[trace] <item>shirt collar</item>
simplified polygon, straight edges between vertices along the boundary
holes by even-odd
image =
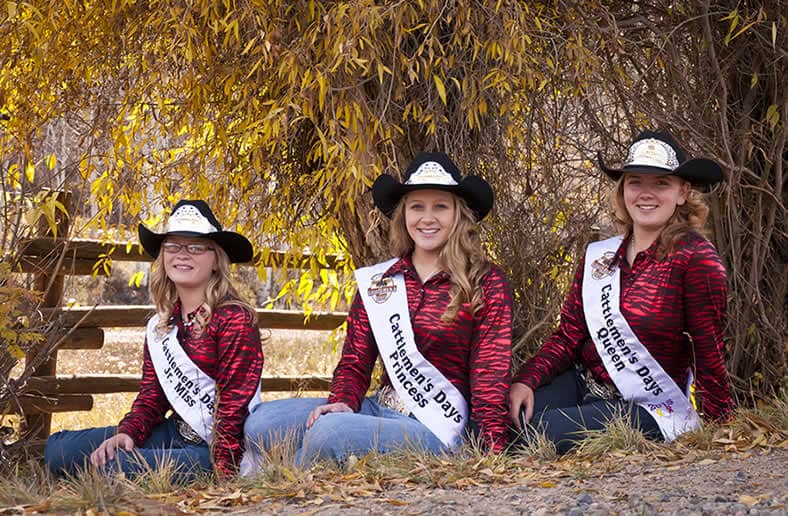
[[[180,299],[177,299],[173,307],[172,313],[170,317],[170,323],[175,323],[179,324],[179,325],[183,323],[182,306]],[[194,317],[199,311],[205,309],[201,306],[200,306],[189,314],[187,314],[187,318],[193,319]]]
[[[407,276],[410,276],[414,278],[418,278],[415,268],[413,264],[411,255],[403,256],[391,266],[383,275],[387,277],[393,276],[399,273],[402,273]],[[440,273],[436,274],[428,280],[428,282],[437,278],[448,277],[448,273],[445,271],[441,271]]]
[[[399,273],[407,273],[415,270],[414,269],[410,255],[398,259],[384,274],[384,276],[393,276]]]
[[[626,253],[632,237],[630,232],[630,234],[624,238],[618,249],[615,257],[616,263],[623,264],[621,263],[626,263]],[[654,261],[656,258],[656,253],[659,246],[660,238],[658,237],[648,248],[640,253]]]
[[[171,313],[170,321],[177,321],[181,319],[182,305],[180,299],[177,299],[173,307],[173,309]]]

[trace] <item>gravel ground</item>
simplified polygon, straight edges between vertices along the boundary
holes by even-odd
[[[788,485],[786,478],[788,450],[773,450],[767,453],[740,454],[716,460],[707,459],[699,462],[651,469],[655,464],[645,463],[629,465],[620,471],[597,478],[584,477],[581,472],[576,478],[558,479],[553,487],[526,484],[520,485],[477,487],[464,490],[415,487],[390,489],[375,497],[358,498],[351,502],[334,503],[330,500],[306,500],[301,503],[274,501],[247,508],[236,507],[239,513],[314,514],[324,515],[407,514],[451,515],[458,514],[493,514],[500,516],[519,514],[577,516],[584,515],[631,514],[646,515],[659,514],[682,515],[788,515]]]

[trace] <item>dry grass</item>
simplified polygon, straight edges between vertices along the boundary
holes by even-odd
[[[172,512],[177,509],[188,512],[225,511],[273,500],[296,504],[349,503],[358,497],[383,496],[392,488],[431,487],[458,489],[476,486],[496,487],[515,484],[524,486],[553,487],[568,477],[594,478],[612,473],[634,464],[647,464],[651,467],[701,461],[710,457],[718,459],[721,453],[747,453],[754,448],[788,448],[788,432],[778,427],[780,400],[774,400],[764,412],[775,415],[775,419],[767,419],[749,410],[740,410],[735,419],[724,426],[708,426],[668,445],[648,441],[622,417],[613,420],[605,431],[593,432],[577,451],[551,460],[543,442],[535,447],[533,453],[487,454],[475,443],[468,443],[453,455],[434,455],[407,448],[395,453],[352,456],[342,465],[319,463],[307,468],[299,468],[295,462],[296,444],[287,437],[265,453],[265,466],[256,476],[225,481],[203,478],[188,486],[176,480],[166,464],[131,481],[120,477],[108,478],[89,472],[72,479],[55,482],[36,465],[25,464],[0,476],[0,506],[21,507],[28,511],[109,512]]]
[[[133,478],[133,486],[142,493],[148,495],[154,495],[170,493],[176,491],[196,482],[206,484],[211,482],[212,475],[205,473],[196,475],[186,475],[180,474],[177,470],[177,464],[166,453],[162,456],[156,458],[156,465],[152,468],[142,459],[138,457],[136,464],[142,472]]]
[[[113,514],[128,506],[128,493],[133,487],[123,476],[117,475],[108,476],[100,473],[93,468],[88,468],[75,476],[69,477],[58,483],[59,490],[53,494],[50,500],[54,508],[75,511],[80,509],[91,508],[95,511]]]
[[[787,416],[788,397],[783,393],[751,410],[739,410],[735,419],[723,426],[707,426],[668,445],[648,441],[622,417],[613,420],[603,432],[592,432],[576,452],[557,458],[554,445],[542,435],[531,436],[530,445],[509,454],[486,454],[477,443],[469,443],[453,455],[432,455],[410,447],[391,454],[371,453],[362,457],[351,456],[345,464],[321,463],[302,469],[295,464],[296,446],[292,439],[285,439],[264,454],[265,467],[254,477],[223,481],[207,476],[186,484],[167,461],[131,481],[119,476],[108,478],[89,471],[68,480],[55,481],[35,463],[24,463],[0,473],[0,507],[22,507],[25,511],[114,512],[226,511],[272,499],[302,503],[323,500],[344,503],[357,497],[381,496],[390,488],[412,486],[454,488],[516,484],[550,487],[559,478],[580,474],[591,476],[619,470],[627,463],[642,461],[667,464],[677,461],[698,460],[721,451],[735,453],[756,448],[788,448]],[[330,375],[339,356],[329,343],[328,332],[282,332],[273,332],[271,341],[265,346],[265,375]],[[108,331],[107,347],[100,351],[67,351],[60,354],[59,371],[75,373],[138,373],[141,366],[142,333],[129,330]],[[54,429],[114,425],[130,407],[134,393],[98,396],[91,413],[56,414]],[[266,393],[268,399],[287,397],[293,393]]]
[[[369,483],[383,485],[409,483],[430,487],[468,487],[476,483],[501,482],[514,470],[513,466],[515,458],[509,454],[490,454],[477,442],[471,441],[452,454],[435,454],[411,447],[407,447],[401,451],[388,454],[372,453],[358,460],[356,464],[347,464],[346,469],[360,473]]]
[[[558,456],[555,443],[548,439],[544,433],[536,431],[531,427],[526,427],[520,436],[524,438],[516,447],[515,451],[519,454],[542,462],[555,460]]]
[[[579,458],[588,459],[601,459],[613,452],[634,453],[647,453],[658,449],[661,445],[649,439],[639,430],[635,428],[628,413],[620,413],[606,423],[604,430],[597,430],[587,431],[585,437],[574,452]]]
[[[776,426],[784,431],[788,432],[788,384],[779,390],[775,397],[767,401],[759,401],[754,412],[758,415],[770,421]]]
[[[0,484],[2,488],[0,492],[0,507],[27,505],[40,505],[45,504],[47,499],[52,495],[55,483],[39,462],[28,461],[14,465],[4,474],[0,475]]]

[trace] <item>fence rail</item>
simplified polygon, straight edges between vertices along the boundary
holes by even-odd
[[[44,398],[51,395],[100,394],[135,392],[140,388],[141,375],[119,375],[99,374],[81,375],[73,374],[31,378],[27,385],[27,392],[31,397],[37,395]],[[285,377],[262,377],[262,390],[269,392],[304,390],[311,391],[328,390],[330,386],[330,379],[323,377],[302,377],[289,376]]]
[[[41,228],[41,236],[22,243],[19,248],[22,272],[33,273],[36,289],[43,291],[49,285],[41,312],[45,318],[57,318],[58,323],[65,329],[74,328],[58,350],[99,350],[104,346],[105,327],[144,328],[148,319],[154,312],[154,306],[123,305],[67,308],[63,306],[63,276],[93,274],[95,263],[102,257],[110,256],[113,261],[136,262],[150,262],[151,258],[142,253],[137,243],[130,245],[126,242],[108,242],[96,240],[54,238],[47,228]],[[93,395],[138,391],[141,379],[140,375],[109,375],[101,374],[81,375],[57,373],[57,354],[57,349],[47,363],[37,369],[18,398],[20,407],[25,414],[28,428],[35,430],[39,439],[46,438],[50,431],[52,412],[90,411],[93,406]],[[335,329],[345,321],[346,312],[312,313],[306,318],[304,312],[257,309],[259,328],[321,331]],[[268,392],[307,390],[328,390],[331,384],[328,377],[307,376],[299,377],[286,376],[282,377],[262,377],[262,390]],[[306,268],[311,257],[307,255],[293,257],[280,252],[257,253],[254,263],[300,270]],[[324,256],[318,261],[326,268],[335,268],[339,260],[336,256]],[[57,235],[66,235],[70,219],[63,217],[58,223]],[[70,210],[70,195],[66,192],[59,192],[60,201]],[[57,263],[62,265],[57,271],[51,268]],[[33,350],[28,357],[35,355],[39,350]]]
[[[114,305],[107,306],[68,308],[49,308],[41,311],[44,316],[59,316],[62,324],[66,327],[72,327],[84,318],[80,325],[82,329],[94,328],[117,327],[127,328],[132,327],[144,327],[148,319],[154,312],[154,307],[150,305]],[[275,310],[257,309],[258,323],[259,328],[278,329],[318,330],[331,330],[336,328],[345,320],[346,314],[339,312],[325,312],[313,313],[306,321],[303,312],[284,310]]]
[[[109,256],[113,261],[128,262],[152,262],[151,258],[142,251],[139,244],[125,241],[109,242],[93,239],[71,239],[43,237],[24,240],[20,245],[20,253],[23,258],[21,264],[23,272],[36,273],[46,272],[50,263],[57,259],[61,253],[65,253],[64,266],[67,275],[93,275],[95,265],[100,256]],[[283,267],[294,269],[305,268],[312,257],[310,254],[294,255],[278,251],[258,252],[252,262],[264,266]],[[319,258],[322,266],[330,269],[336,267],[341,258],[334,255],[326,255]]]

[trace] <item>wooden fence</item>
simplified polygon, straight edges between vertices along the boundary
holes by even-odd
[[[112,261],[151,262],[150,258],[139,251],[138,245],[128,246],[126,242],[104,242],[89,240],[55,238],[48,227],[39,229],[43,236],[21,243],[22,271],[34,274],[35,289],[45,292],[43,316],[56,317],[64,328],[76,328],[57,349],[78,350],[101,349],[104,343],[104,327],[125,327],[144,328],[147,320],[153,314],[154,306],[102,306],[83,308],[68,308],[63,306],[64,275],[91,275],[98,259],[110,253]],[[49,436],[51,424],[51,414],[56,412],[89,411],[93,406],[93,395],[123,392],[137,392],[140,383],[141,375],[91,375],[57,374],[57,351],[56,349],[47,362],[37,368],[20,398],[20,403],[27,416],[27,427],[35,432],[38,439]],[[312,313],[306,322],[303,312],[257,309],[259,327],[270,329],[316,330],[332,330],[344,322],[347,314],[338,312],[326,313]],[[298,377],[264,377],[262,381],[262,390],[267,392],[301,390],[329,390],[330,378],[308,376]],[[301,261],[286,261],[285,254],[273,252],[265,264],[299,268]],[[67,235],[69,218],[63,216],[58,222],[57,235]],[[70,204],[69,193],[62,192],[59,198],[67,208]],[[329,259],[328,267],[334,266],[334,259]]]

